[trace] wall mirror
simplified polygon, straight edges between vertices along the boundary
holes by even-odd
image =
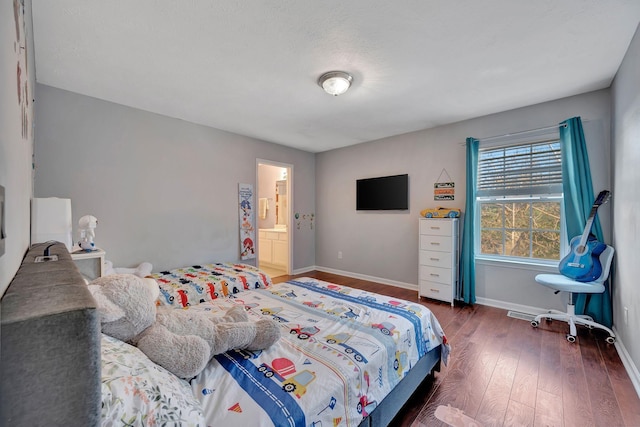
[[[276,183],[276,226],[286,227],[288,223],[288,219],[287,216],[288,212],[287,193],[287,180],[277,180]]]

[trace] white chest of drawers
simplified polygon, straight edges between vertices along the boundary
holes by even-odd
[[[419,297],[426,297],[448,302],[453,306],[458,283],[458,218],[419,218],[419,262],[418,283]]]

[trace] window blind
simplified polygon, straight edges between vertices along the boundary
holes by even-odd
[[[559,139],[554,139],[496,148],[479,148],[477,197],[502,196],[515,196],[553,194],[562,194],[562,188],[561,149]]]

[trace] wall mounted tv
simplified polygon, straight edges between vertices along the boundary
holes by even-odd
[[[363,179],[356,180],[356,210],[408,210],[408,174]]]

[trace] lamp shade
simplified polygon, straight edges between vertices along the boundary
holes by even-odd
[[[332,71],[324,74],[319,78],[318,83],[326,92],[334,96],[336,96],[345,93],[349,88],[354,78],[349,74],[345,72],[341,71]]]
[[[31,244],[42,243],[53,240],[64,243],[70,252],[73,246],[72,239],[72,222],[71,199],[57,198],[52,198],[33,198],[31,209]]]

